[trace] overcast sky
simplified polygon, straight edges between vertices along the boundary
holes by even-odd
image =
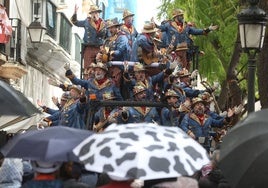
[[[156,20],[157,11],[158,13],[157,7],[161,4],[161,0],[137,0],[138,4],[137,11],[138,11],[134,18],[136,19],[137,26],[136,27],[138,32],[140,32],[143,27],[145,21],[150,21],[153,16],[156,22],[158,22],[157,18]]]

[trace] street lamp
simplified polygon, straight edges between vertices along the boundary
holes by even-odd
[[[32,43],[39,43],[43,41],[44,33],[45,35],[46,28],[42,26],[40,22],[39,23],[38,18],[34,18],[36,19],[27,27],[28,33],[29,31],[30,38]]]
[[[264,11],[257,6],[260,0],[247,0],[250,4],[249,8],[243,10],[237,15],[239,27],[240,36],[241,44],[243,51],[248,54],[248,109],[248,113],[255,111],[255,81],[256,59],[256,54],[261,51],[264,41],[265,33],[267,18],[265,11]]]

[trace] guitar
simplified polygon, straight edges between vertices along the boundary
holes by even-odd
[[[97,133],[101,132],[105,129],[104,126],[108,123],[114,118],[116,118],[119,114],[119,112],[117,112],[113,113],[111,116],[107,116],[109,117],[103,120],[104,121],[100,121],[95,125],[93,125],[93,131],[97,132]]]

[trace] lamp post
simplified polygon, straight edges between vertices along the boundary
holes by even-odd
[[[27,27],[28,33],[29,31],[30,38],[32,43],[39,43],[43,41],[43,37],[45,33],[46,29],[46,28],[42,26],[40,22],[39,23],[38,18],[34,18],[36,19]]]
[[[249,8],[243,10],[237,15],[239,27],[240,36],[241,44],[243,51],[248,54],[248,109],[248,113],[255,111],[255,81],[256,59],[256,54],[262,49],[264,40],[267,18],[265,11],[264,11],[257,6],[260,0],[247,0],[250,4]]]

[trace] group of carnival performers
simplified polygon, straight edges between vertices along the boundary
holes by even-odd
[[[174,9],[171,20],[163,21],[159,26],[152,20],[144,23],[143,30],[139,34],[133,24],[134,14],[128,10],[124,10],[122,17],[123,23],[119,23],[117,18],[106,20],[100,18],[101,9],[92,4],[89,10],[89,16],[84,20],[77,20],[78,7],[76,5],[71,21],[75,26],[85,28],[82,51],[83,59],[83,78],[79,78],[73,73],[69,64],[64,65],[66,71],[65,75],[72,84],[64,84],[54,79],[48,79],[51,85],[62,88],[64,92],[60,98],[54,97],[53,102],[57,105],[57,109],[48,108],[39,100],[38,104],[48,115],[41,122],[51,126],[62,125],[82,129],[88,129],[100,132],[113,123],[121,124],[145,122],[152,122],[160,126],[178,126],[190,136],[201,144],[209,151],[211,144],[211,138],[216,135],[220,137],[225,133],[224,129],[231,121],[233,116],[240,113],[243,105],[221,112],[215,110],[215,99],[212,92],[217,88],[208,88],[201,90],[195,88],[198,70],[191,70],[191,63],[194,52],[190,49],[193,45],[192,35],[206,35],[210,32],[219,29],[215,24],[201,30],[184,21],[184,11],[180,9]],[[164,107],[144,106],[140,105],[134,106],[95,106],[92,114],[92,100],[99,101],[125,101],[148,102],[159,102],[168,104]]]

